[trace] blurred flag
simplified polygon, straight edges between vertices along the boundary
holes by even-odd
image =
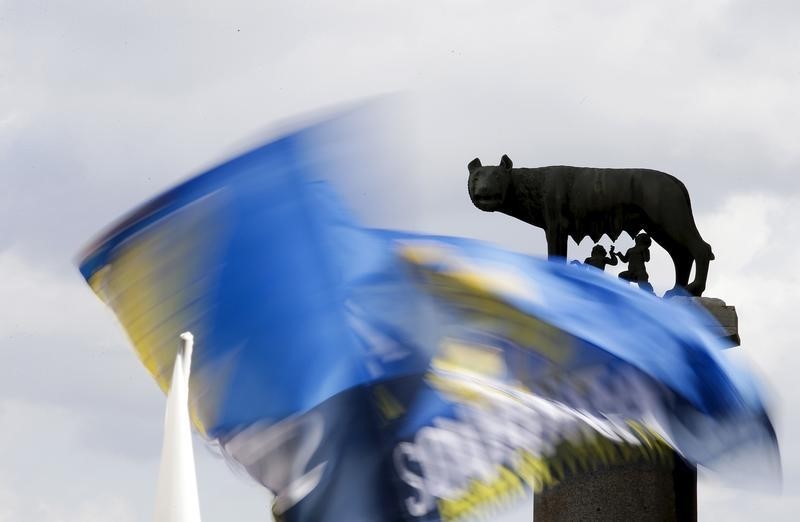
[[[136,210],[87,249],[79,268],[96,294],[114,310],[141,360],[164,391],[169,386],[178,334],[191,329],[196,338],[189,398],[194,426],[276,495],[273,510],[279,520],[453,520],[496,511],[581,469],[634,459],[665,460],[671,447],[693,463],[723,470],[735,453],[755,457],[768,477],[778,468],[777,445],[757,389],[746,372],[731,366],[718,340],[705,330],[701,311],[670,304],[601,274],[510,253],[476,241],[364,228],[347,210],[360,179],[372,184],[382,175],[380,156],[367,142],[375,138],[346,115],[306,127],[197,176]]]

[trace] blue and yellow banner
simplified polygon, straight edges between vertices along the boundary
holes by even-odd
[[[693,464],[721,470],[734,454],[756,455],[768,475],[778,467],[777,445],[756,385],[746,372],[730,365],[719,341],[706,329],[704,312],[666,302],[596,272],[538,260],[467,239],[419,235],[364,227],[348,209],[348,187],[360,161],[358,138],[339,117],[296,131],[199,175],[138,208],[87,248],[79,268],[95,293],[114,311],[142,362],[161,388],[167,390],[180,333],[191,330],[195,339],[189,406],[195,427],[275,494],[274,515],[286,521],[395,520],[457,520],[502,508],[583,469],[640,459],[668,464],[672,449]]]

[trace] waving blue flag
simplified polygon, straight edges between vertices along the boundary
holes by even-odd
[[[195,341],[190,406],[194,426],[276,495],[273,511],[281,520],[457,520],[506,504],[563,479],[571,470],[638,458],[664,459],[670,447],[694,464],[721,469],[736,452],[756,456],[768,475],[777,465],[777,445],[757,388],[746,372],[731,366],[718,340],[704,327],[704,312],[660,300],[592,270],[583,270],[514,254],[476,241],[364,228],[347,209],[341,181],[360,168],[358,138],[338,118],[294,132],[187,181],[136,210],[88,247],[79,268],[97,295],[113,309],[146,368],[166,391],[181,332],[192,331]]]

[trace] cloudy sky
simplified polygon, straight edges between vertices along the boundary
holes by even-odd
[[[517,250],[543,255],[544,233],[504,216],[480,213],[466,196],[466,163],[476,156],[491,165],[507,152],[518,166],[569,164],[614,167],[648,167],[670,172],[684,181],[691,193],[700,232],[715,250],[707,293],[737,306],[743,343],[738,351],[767,382],[783,453],[785,482],[782,497],[724,488],[710,476],[700,479],[700,520],[793,520],[800,508],[800,427],[795,296],[799,295],[800,144],[800,3],[793,0],[550,1],[530,0],[325,1],[227,0],[118,1],[0,0],[0,354],[0,521],[146,521],[152,516],[164,402],[111,315],[83,284],[75,267],[75,254],[99,230],[122,213],[179,180],[229,156],[249,140],[290,116],[377,94],[403,92],[409,97],[418,162],[393,202],[401,216],[395,225],[488,239]],[[204,520],[265,520],[267,494],[230,468],[208,447],[197,443],[201,504]],[[656,289],[672,285],[663,251],[654,264]],[[570,251],[578,258],[590,248],[584,243]],[[530,520],[524,509],[510,519]]]

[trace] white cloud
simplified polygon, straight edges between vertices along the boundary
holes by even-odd
[[[87,522],[97,520],[104,512],[121,521],[134,520],[132,499],[120,482],[127,481],[109,466],[103,467],[104,458],[86,450],[78,439],[81,435],[81,419],[67,408],[13,399],[0,400],[0,421],[4,428],[0,438],[0,457],[4,464],[0,471],[0,492],[3,498],[2,520],[43,520]]]
[[[698,492],[698,520],[705,520],[748,521],[757,520],[766,520],[777,522],[791,522],[796,519],[796,515],[800,509],[800,496],[793,494],[776,495],[766,493],[744,492],[740,489],[725,488],[715,484],[706,484],[701,482]]]

